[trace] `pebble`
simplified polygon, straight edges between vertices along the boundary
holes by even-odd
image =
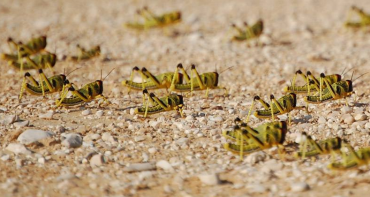
[[[94,114],[98,117],[96,118],[101,118],[103,116],[104,112],[105,111],[99,110]]]
[[[1,160],[4,161],[6,161],[10,159],[10,155],[6,154],[2,156],[1,155]]]
[[[343,114],[347,114],[352,112],[352,108],[349,107],[349,106],[345,106],[341,108],[342,115]]]
[[[258,151],[260,152],[251,153],[253,154],[248,155],[245,161],[250,164],[254,164],[260,162],[260,161],[264,161],[266,157],[266,154],[262,151]]]
[[[3,125],[9,125],[15,122],[16,118],[16,115],[3,115],[2,117],[1,115],[0,123]]]
[[[253,193],[264,193],[267,189],[266,187],[261,184],[257,183],[253,183],[255,184],[251,184],[246,187]]]
[[[11,143],[6,147],[6,151],[7,150],[16,154],[16,155],[20,154],[24,154],[28,155],[32,153],[31,151],[26,148],[23,144],[13,143]]]
[[[160,168],[166,171],[172,171],[174,170],[170,163],[169,162],[164,160],[161,160],[157,162],[156,165],[157,168]]]
[[[359,114],[355,115],[355,118],[353,118],[357,121],[362,121],[367,119],[367,115],[363,114]]]
[[[52,110],[51,110],[43,114],[41,114],[40,113],[39,118],[44,119],[52,119],[54,114],[56,113]]]
[[[188,144],[189,140],[188,138],[180,138],[175,141],[177,145],[182,146]]]
[[[123,169],[124,172],[138,172],[143,171],[156,170],[156,164],[154,163],[134,163],[136,164],[131,164]]]
[[[161,122],[157,121],[150,121],[149,124],[152,128],[157,129],[159,129],[160,125]]]
[[[40,157],[39,159],[38,157],[38,163],[43,164],[45,164],[45,158],[44,157]]]
[[[326,123],[326,119],[322,116],[320,116],[318,120],[318,123],[321,124],[325,124]]]
[[[211,116],[210,118],[209,116],[209,120],[215,122],[222,122],[223,120],[224,119],[220,116],[216,116],[216,117]]]
[[[70,134],[64,134],[65,138],[62,142],[62,146],[63,145],[69,148],[77,148],[81,146],[83,142],[83,140],[81,136],[81,135],[73,133],[68,133]]]
[[[55,134],[53,132],[40,130],[30,129],[28,129],[18,136],[17,140],[22,144],[23,144],[27,145],[43,139],[50,137],[51,137]]]
[[[150,154],[155,154],[153,153],[157,152],[157,149],[153,147],[151,148],[149,148],[148,151]]]
[[[134,138],[135,142],[140,142],[145,140],[145,136],[137,136]]]
[[[218,174],[214,173],[210,173],[212,174],[204,174],[198,175],[198,177],[203,184],[210,186],[212,186],[220,184],[220,182]]]
[[[309,185],[307,183],[303,182],[294,182],[296,183],[292,183],[291,186],[291,190],[294,192],[300,192],[304,191],[309,190]]]
[[[354,118],[350,115],[347,115],[343,117],[344,123],[348,124],[352,124],[354,122]]]
[[[114,137],[110,134],[112,133],[106,132],[104,133],[103,133],[101,138],[102,138],[103,141],[107,142],[114,143],[115,141]]]
[[[17,128],[21,128],[25,127],[29,125],[29,121],[27,120],[23,121],[19,121],[14,123],[13,125]]]
[[[369,122],[365,124],[365,129],[370,129],[370,122]]]
[[[97,155],[92,156],[90,160],[90,166],[93,167],[102,166],[105,162],[104,163],[104,159],[103,155],[99,154],[95,154]]]
[[[81,112],[81,114],[85,116],[89,115],[90,113],[91,115],[91,110],[89,109],[87,109]]]
[[[134,115],[135,113],[135,108],[130,108],[130,113],[129,111],[130,115]]]

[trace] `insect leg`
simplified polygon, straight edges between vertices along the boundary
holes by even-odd
[[[198,73],[195,67],[195,65],[192,65],[191,69],[193,73],[194,73],[200,87],[200,89],[203,89],[201,90],[205,89],[205,86]]]
[[[249,119],[251,114],[252,108],[253,110],[255,100],[259,100],[261,99],[257,96],[255,96],[253,100],[250,108],[248,112],[247,118],[246,119],[246,123],[250,122],[249,121]]]

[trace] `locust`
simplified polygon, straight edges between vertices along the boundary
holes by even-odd
[[[221,89],[225,90],[225,95],[227,95],[227,89],[224,87],[218,86],[219,78],[219,73],[217,72],[211,72],[200,74],[197,71],[194,64],[191,67],[191,74],[189,78],[189,76],[180,64],[176,69],[175,74],[175,76],[177,76],[180,69],[181,71],[182,69],[184,78],[187,83],[175,83],[173,79],[170,88],[171,91],[180,92],[190,92],[192,94],[193,91],[199,91],[206,90],[206,97],[208,97],[209,90],[212,89]]]
[[[287,93],[306,94],[310,95],[311,92],[319,92],[320,90],[320,84],[318,79],[315,76],[314,77],[310,71],[307,71],[307,75],[303,74],[301,70],[297,70],[293,78],[291,86],[286,86],[283,91]],[[327,75],[325,76],[325,80],[330,84],[332,84],[341,81],[341,75],[337,74],[332,74],[334,75]],[[297,86],[296,83],[296,79],[298,75],[302,77],[302,78],[306,83],[305,85],[301,86]],[[323,84],[323,88],[325,88],[327,84]]]
[[[233,41],[242,41],[249,40],[257,38],[263,33],[264,25],[264,24],[262,20],[258,20],[256,23],[250,26],[245,22],[244,23],[244,27],[239,27],[234,24],[232,24],[232,28],[236,30],[238,34],[233,36],[231,39]]]
[[[145,22],[130,22],[125,24],[125,28],[126,27],[139,30],[146,30],[152,28],[163,27],[175,24],[181,22],[181,12],[177,11],[161,14],[163,15],[156,15],[151,12],[147,7],[142,8],[144,9],[137,10],[137,14],[142,17],[143,17],[144,21]]]
[[[370,161],[370,147],[360,148],[360,149],[356,151],[348,144],[344,144],[344,145],[348,150],[348,152],[344,152],[342,149],[342,160],[340,161],[334,161],[327,166],[331,169],[338,170],[345,170],[361,166],[362,165],[368,165]]]
[[[73,84],[65,91],[62,94],[60,98],[56,100],[56,105],[57,107],[62,106],[74,106],[80,104],[89,102],[96,99],[103,99],[104,101],[105,102],[110,103],[107,99],[103,94],[103,82],[105,79],[114,69],[112,69],[107,75],[104,79],[97,80],[93,82],[89,83],[85,85],[81,88],[80,89],[76,89]],[[68,92],[72,92],[72,96],[68,98],[67,97]]]
[[[101,50],[99,45],[98,45],[94,47],[89,50],[87,50],[79,45],[77,45],[77,47],[79,50],[79,55],[75,56],[71,56],[73,57],[69,58],[73,61],[83,61],[88,60],[92,58],[100,56]]]
[[[250,127],[245,123],[239,124],[241,125],[236,125],[232,131],[223,131],[223,136],[229,139],[236,141],[236,144],[232,143],[225,143],[224,146],[225,149],[235,153],[239,153],[242,160],[244,154],[248,154],[257,151],[269,148],[273,146],[280,146],[284,143],[287,130],[287,125],[285,121],[277,121],[263,124],[254,129]]]
[[[257,110],[255,111],[254,116],[258,118],[272,118],[273,122],[276,115],[281,115],[287,113],[288,113],[289,121],[289,125],[291,122],[291,117],[289,112],[290,112],[295,109],[299,109],[306,108],[303,106],[297,106],[297,101],[296,94],[292,93],[287,93],[289,94],[285,95],[277,100],[275,99],[274,95],[270,95],[270,104],[269,104],[263,100],[258,96],[255,96],[254,98],[247,117],[246,122],[248,122],[255,102],[256,101],[260,102],[264,108],[265,109]]]
[[[57,75],[47,78],[42,69],[39,69],[39,78],[40,78],[39,82],[35,80],[35,78],[28,72],[25,73],[21,87],[19,98],[19,102],[21,100],[24,92],[25,91],[33,95],[40,95],[45,96],[45,94],[49,94],[57,92],[63,92],[64,90],[65,89],[70,87],[70,83],[69,82],[66,78],[66,74],[61,74]],[[26,81],[28,78],[31,82],[32,83],[27,83]]]
[[[347,17],[347,22],[345,22],[345,26],[347,27],[354,28],[360,28],[369,27],[370,25],[370,14],[368,13],[366,13],[361,9],[355,6],[352,6],[351,9],[350,13],[357,13],[357,14],[360,18],[359,22],[350,22],[349,20],[350,16]]]
[[[302,134],[303,139],[300,144],[300,151],[299,151],[295,153],[295,157],[301,157],[303,160],[306,156],[308,157],[315,156],[321,154],[325,154],[339,152],[342,147],[342,139],[338,137],[326,139],[325,140],[317,141],[313,140],[311,136],[307,135],[304,131]]]
[[[145,89],[144,88],[143,93],[144,98],[147,97],[147,101],[144,103],[142,107],[139,107],[135,109],[135,113],[138,114],[143,115],[145,119],[148,115],[150,115],[162,112],[175,110],[179,112],[182,118],[183,116],[183,110],[184,104],[182,95],[172,94],[168,94],[170,95],[160,98],[156,97],[154,93],[149,94],[147,90]]]
[[[122,85],[128,87],[130,93],[131,89],[136,90],[141,90],[141,91],[145,89],[149,90],[158,89],[169,89],[171,85],[171,83],[177,84],[181,84],[183,81],[183,74],[179,73],[175,74],[172,72],[163,73],[155,76],[145,68],[140,69],[137,67],[132,68],[132,72],[129,80],[124,80],[122,81]],[[141,83],[135,82],[133,80],[134,74],[135,72],[139,72],[142,78],[142,82]]]

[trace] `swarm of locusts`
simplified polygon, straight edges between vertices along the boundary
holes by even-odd
[[[241,159],[247,154],[277,146],[281,157],[285,154],[284,146],[285,140],[292,122],[290,111],[305,109],[308,113],[308,105],[344,99],[347,106],[347,98],[353,94],[353,80],[343,80],[341,75],[337,74],[326,75],[322,73],[316,78],[309,70],[305,74],[299,69],[293,77],[291,84],[283,89],[285,95],[277,99],[271,93],[269,101],[264,101],[259,95],[255,95],[245,121],[235,118],[235,124],[231,130],[222,131],[222,135],[231,142],[225,143],[223,148],[239,155]],[[102,99],[109,105],[108,99],[103,94],[103,82],[113,69],[103,78],[101,73],[101,79],[87,84],[79,88],[67,79],[68,74],[61,74],[47,77],[43,70],[47,68],[51,69],[56,65],[57,59],[56,55],[47,51],[47,36],[42,36],[30,39],[27,43],[13,41],[12,37],[7,40],[10,52],[0,55],[6,62],[21,71],[34,69],[38,70],[39,82],[28,71],[24,75],[20,89],[19,102],[23,97],[24,92],[34,95],[44,96],[54,93],[59,93],[59,97],[55,102],[56,107],[68,107],[86,103],[96,99]],[[215,72],[199,73],[193,63],[189,74],[180,62],[172,71],[158,74],[154,74],[145,68],[134,67],[129,78],[122,81],[122,85],[127,89],[129,94],[131,90],[143,92],[142,105],[135,108],[135,113],[141,115],[145,118],[151,115],[163,112],[176,111],[183,117],[184,100],[192,96],[194,91],[204,91],[207,99],[210,90],[222,89],[225,96],[229,96],[226,88],[219,85],[219,77],[221,73]],[[306,133],[302,133],[302,139],[299,145],[299,149],[293,155],[298,159],[331,153],[333,159],[328,168],[337,169],[347,169],[365,164],[370,163],[370,148],[362,148],[356,151],[343,139],[337,137],[316,141]],[[147,7],[136,12],[143,18],[144,22],[128,22],[124,26],[140,30],[145,30],[157,27],[164,27],[181,22],[181,13],[177,11],[158,15],[153,14]],[[250,26],[245,22],[243,27],[231,25],[238,33],[231,38],[232,41],[243,41],[257,38],[263,33],[264,25],[263,20],[259,20],[254,24]],[[85,61],[100,55],[100,45],[96,46],[89,50],[77,45],[79,52],[78,54],[67,59],[73,61]],[[351,10],[359,14],[360,22],[345,22],[346,27],[364,27],[370,25],[370,15],[353,6]],[[256,118],[273,120],[271,122],[263,123],[256,127],[251,127],[248,123],[257,100],[262,105],[253,114]],[[164,89],[168,92],[167,96],[158,98],[151,90]],[[297,95],[304,95],[305,106],[297,106]],[[288,121],[282,121],[276,120],[278,115],[288,114]],[[135,72],[141,76],[141,82],[134,82]],[[301,77],[305,83],[297,86],[297,77]],[[339,154],[342,160],[335,160]]]

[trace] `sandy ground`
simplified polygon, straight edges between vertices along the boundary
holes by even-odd
[[[259,95],[266,100],[271,93],[280,98],[284,86],[289,84],[296,70],[311,71],[316,75],[322,72],[329,74],[340,73],[345,69],[353,68],[355,77],[370,71],[370,35],[366,30],[354,31],[343,28],[343,23],[350,7],[356,5],[370,12],[368,1],[333,0],[329,1],[256,0],[240,1],[233,0],[171,1],[102,1],[96,0],[36,1],[23,1],[1,0],[0,5],[0,52],[8,52],[6,41],[9,36],[25,42],[33,36],[48,35],[48,50],[57,54],[60,59],[77,53],[76,43],[88,48],[101,44],[102,52],[101,57],[81,63],[58,61],[54,70],[55,74],[81,67],[67,77],[78,86],[100,79],[100,70],[105,76],[111,69],[116,68],[104,82],[104,94],[112,104],[98,107],[98,100],[82,106],[54,109],[54,101],[59,95],[49,95],[45,98],[25,94],[20,104],[17,99],[22,81],[22,74],[7,65],[7,61],[1,61],[0,86],[0,115],[3,120],[15,114],[18,122],[0,125],[0,186],[1,196],[225,196],[366,196],[369,192],[369,172],[366,167],[341,172],[329,170],[330,156],[320,156],[313,159],[297,160],[290,155],[299,148],[295,141],[304,131],[318,139],[338,136],[349,141],[355,148],[369,146],[370,88],[370,78],[368,74],[354,82],[355,95],[348,99],[350,107],[346,109],[344,100],[317,105],[310,105],[310,113],[298,110],[292,112],[293,122],[287,135],[285,160],[281,160],[275,148],[253,154],[241,162],[238,157],[224,150],[222,144],[227,141],[221,135],[222,130],[233,126],[233,120],[237,117],[245,118],[253,97]],[[134,108],[141,105],[142,97],[140,92],[127,93],[127,89],[121,85],[121,81],[129,78],[132,66],[145,67],[155,74],[174,71],[180,61],[187,67],[194,63],[200,73],[205,72],[221,71],[231,66],[233,68],[220,74],[219,84],[229,89],[230,95],[224,98],[222,90],[211,90],[209,98],[204,98],[204,92],[197,92],[192,98],[185,98],[186,118],[182,118],[175,112],[160,113],[145,119],[132,113]],[[183,14],[183,22],[173,27],[140,32],[125,29],[121,24],[135,20],[135,10],[146,5],[156,13],[180,10]],[[245,43],[232,43],[225,41],[230,34],[230,24],[235,23],[241,25],[244,20],[251,23],[260,18],[265,21],[265,33],[261,40],[265,46],[250,47]],[[16,154],[8,149],[10,143],[19,144],[16,137],[28,128],[54,132],[54,136],[42,141],[43,145],[33,143],[27,146],[31,154]],[[70,133],[78,134],[84,139],[80,148],[68,148],[61,142]],[[155,167],[151,170],[136,172],[127,172],[129,167],[138,163]],[[366,115],[364,119],[344,122],[345,118],[355,117],[359,114]],[[255,126],[267,121],[252,117],[250,125]],[[55,113],[50,120],[39,117],[51,110]],[[154,93],[159,96],[167,95],[165,90],[158,90]],[[30,121],[28,126],[20,125],[20,120]],[[299,105],[304,105],[303,96],[299,96]],[[344,79],[350,79],[352,73],[347,73]],[[205,175],[205,180],[201,181],[198,175]],[[50,70],[46,70],[47,77],[53,74]],[[37,76],[36,70],[30,73]]]

